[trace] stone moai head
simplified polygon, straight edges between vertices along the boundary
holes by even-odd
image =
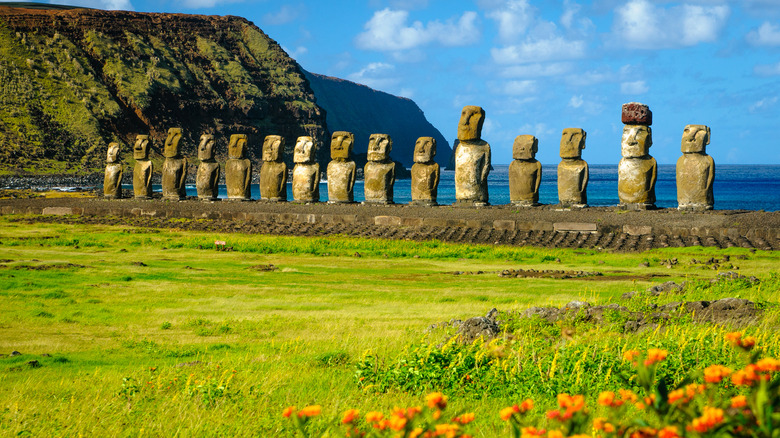
[[[485,117],[485,112],[480,106],[464,106],[458,126],[457,137],[459,141],[468,141],[479,140],[481,137],[481,133]]]
[[[682,143],[681,148],[683,153],[706,153],[706,147],[710,142],[710,128],[705,125],[686,125],[682,138]]]
[[[331,159],[349,159],[353,150],[354,140],[354,133],[343,131],[337,131],[332,134],[331,149]]]
[[[429,163],[433,161],[436,154],[436,139],[432,137],[419,137],[416,141],[413,158],[415,163]]]
[[[294,150],[294,163],[311,163],[315,161],[315,157],[316,151],[312,137],[308,136],[301,136],[297,138],[296,144]]]
[[[200,138],[200,142],[198,148],[198,159],[202,161],[214,160],[214,153],[213,149],[214,145],[214,136],[210,134],[203,134]]]
[[[586,132],[580,128],[567,128],[563,130],[560,145],[560,158],[580,158],[582,153],[582,149],[585,149]]]
[[[230,138],[228,149],[229,159],[242,159],[246,157],[247,149],[247,134],[233,134]]]
[[[107,163],[115,163],[119,160],[120,147],[119,143],[113,142],[108,145],[107,153],[107,157],[106,159]]]
[[[168,135],[165,142],[164,149],[164,157],[169,158],[174,158],[178,157],[180,153],[179,144],[182,136],[182,132],[181,128],[170,128],[168,131]]]
[[[139,160],[147,160],[149,156],[149,145],[150,139],[148,135],[137,135],[133,148],[134,159]]]
[[[621,153],[624,158],[635,158],[644,157],[649,154],[649,149],[652,145],[652,132],[650,126],[640,125],[625,125],[623,132],[621,146]]]
[[[518,135],[513,142],[513,159],[518,160],[529,160],[534,159],[538,149],[538,139],[532,135]]]
[[[382,162],[389,159],[389,155],[392,149],[392,138],[387,134],[371,134],[369,141],[367,152],[367,161]]]
[[[262,157],[263,161],[282,162],[285,140],[281,135],[269,135],[265,137],[262,150]]]

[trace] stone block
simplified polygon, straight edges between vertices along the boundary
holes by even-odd
[[[401,226],[402,222],[401,218],[397,216],[374,216],[374,225],[397,226]]]
[[[653,229],[651,226],[631,225],[623,225],[623,232],[629,235],[636,236],[645,235],[649,235],[653,233]]]
[[[357,215],[344,215],[326,214],[322,214],[322,223],[339,224],[353,224],[357,223]]]
[[[593,233],[597,232],[598,228],[596,223],[565,222],[558,222],[553,224],[553,230],[557,232],[588,232]]]
[[[70,215],[77,214],[73,208],[65,207],[44,207],[42,214],[47,215]]]
[[[636,102],[631,102],[622,105],[622,115],[621,119],[623,124],[640,125],[644,125],[648,126],[652,125],[652,112],[647,105]]]
[[[521,222],[517,221],[516,224],[516,229],[524,231],[553,231],[554,227],[553,228],[553,223],[549,222]]]
[[[400,219],[403,226],[420,227],[424,225],[424,221],[423,218],[413,217],[404,217]]]
[[[494,220],[493,223],[493,228],[496,230],[503,230],[514,231],[516,228],[516,222],[512,220]]]

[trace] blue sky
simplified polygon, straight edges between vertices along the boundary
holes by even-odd
[[[638,0],[547,1],[533,0],[367,0],[363,1],[181,0],[65,0],[56,2],[109,9],[243,16],[260,27],[307,70],[358,82],[389,93],[413,99],[449,142],[454,141],[461,107],[465,105],[481,105],[487,113],[482,137],[492,145],[494,164],[510,163],[513,138],[524,133],[539,137],[538,159],[545,164],[557,164],[561,130],[572,126],[588,132],[583,158],[592,164],[615,164],[620,160],[621,104],[635,100],[649,105],[654,114],[652,155],[662,164],[674,164],[680,155],[681,135],[686,124],[709,124],[713,133],[708,152],[720,164],[780,164],[780,6],[780,0],[690,0],[686,1]]]

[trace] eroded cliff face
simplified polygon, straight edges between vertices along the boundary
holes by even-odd
[[[359,157],[363,157],[359,165],[365,164],[365,156],[370,135],[374,133],[390,134],[393,141],[393,147],[390,155],[393,160],[400,162],[409,169],[412,165],[414,148],[417,138],[424,136],[434,137],[437,142],[437,153],[435,160],[443,167],[449,163],[452,149],[439,130],[429,123],[421,110],[414,101],[372,89],[366,86],[345,80],[304,71],[317,98],[317,104],[327,112],[327,125],[330,131],[349,131],[355,134],[354,152]]]
[[[153,139],[153,149],[159,157],[168,127],[183,127],[183,154],[193,156],[201,133],[210,133],[217,136],[219,155],[226,155],[228,136],[234,133],[244,133],[250,137],[250,155],[259,159],[263,136],[278,133],[286,138],[286,157],[290,163],[296,137],[304,135],[326,140],[328,136],[324,112],[315,102],[315,97],[299,66],[276,43],[250,22],[240,17],[142,13],[82,9],[54,10],[0,6],[0,170],[28,170],[34,172],[87,172],[102,165],[108,142],[121,142],[127,162],[135,134],[150,134]]]

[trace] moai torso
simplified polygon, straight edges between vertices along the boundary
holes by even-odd
[[[714,159],[705,152],[710,140],[710,128],[704,125],[686,125],[682,140],[682,149],[683,155],[677,160],[676,174],[678,209],[698,211],[713,209],[714,204],[713,185],[715,173]]]
[[[148,135],[138,135],[133,148],[134,158],[136,161],[133,172],[133,179],[134,197],[138,199],[150,199],[152,196],[152,189],[151,180],[153,169],[152,163],[149,159],[149,150],[150,140]]]
[[[437,192],[440,176],[440,166],[433,160],[436,153],[436,140],[432,137],[421,137],[416,140],[414,155],[414,163],[411,169],[411,194],[412,200],[411,204],[418,205],[437,205]]]
[[[180,128],[170,128],[168,132],[168,136],[165,143],[164,150],[165,160],[163,164],[162,179],[162,190],[164,199],[180,200],[186,198],[185,183],[187,172],[187,162],[186,158],[181,157],[179,143],[181,139],[182,133]]]
[[[250,160],[246,158],[247,144],[247,136],[244,134],[232,134],[228,147],[228,153],[229,157],[225,166],[225,177],[228,200],[247,201],[251,199],[251,185],[252,165]]]
[[[581,152],[585,147],[586,132],[578,128],[568,128],[563,130],[560,148],[560,155],[562,159],[558,166],[557,172],[558,176],[558,195],[560,205],[565,208],[575,207],[580,208],[587,206],[587,187],[589,176],[588,163],[581,159]]]
[[[303,202],[319,202],[320,165],[315,161],[316,153],[316,149],[312,138],[307,136],[302,136],[297,139],[294,151],[294,161],[292,189],[294,201]]]
[[[331,162],[327,165],[328,188],[328,203],[348,203],[353,202],[354,198],[353,190],[356,174],[356,166],[355,162],[351,160],[351,154],[354,142],[354,134],[343,131],[333,132],[331,144]]]
[[[657,165],[655,159],[648,155],[648,150],[652,143],[651,131],[649,126],[639,125],[625,125],[622,143],[622,151],[623,157],[618,166],[618,191],[620,203],[629,208],[653,208],[655,201],[655,184],[657,176]]]
[[[199,200],[213,201],[218,198],[218,183],[220,175],[220,167],[214,158],[214,135],[204,134],[201,137],[198,149],[198,157],[200,161],[197,172],[196,179],[196,186]]]
[[[480,138],[485,116],[484,110],[476,106],[467,106],[463,108],[458,128],[458,137],[459,143],[455,149],[455,174],[456,204],[477,206],[488,205],[488,191],[487,180],[490,169],[491,156],[490,145]]]
[[[542,165],[535,159],[535,155],[538,149],[538,141],[533,135],[520,135],[515,138],[513,146],[513,160],[509,167],[509,178],[510,200],[512,204],[522,206],[538,206],[539,190],[541,179]]]
[[[279,202],[287,200],[287,190],[286,186],[287,178],[287,167],[283,159],[284,146],[285,142],[283,137],[276,135],[269,135],[265,137],[263,148],[263,163],[260,174],[260,191],[261,199],[265,201]]]
[[[122,198],[122,186],[123,166],[119,159],[119,155],[120,147],[118,143],[113,142],[109,144],[107,154],[107,162],[104,179],[104,198]]]
[[[364,187],[365,203],[385,204],[389,204],[393,203],[393,187],[395,179],[395,163],[391,161],[389,155],[392,148],[392,140],[389,135],[383,134],[373,134],[370,136],[367,154],[368,161],[364,168]]]

